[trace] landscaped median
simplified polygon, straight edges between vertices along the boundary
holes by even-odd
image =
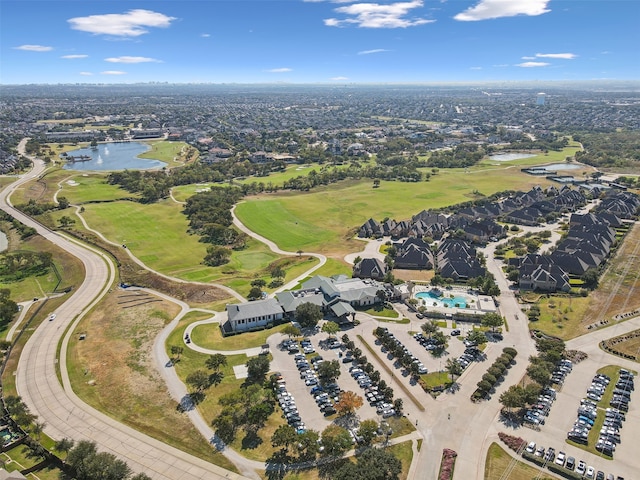
[[[486,397],[489,392],[493,388],[500,378],[502,378],[510,367],[518,352],[513,348],[507,347],[503,349],[503,353],[493,362],[492,366],[487,369],[487,373],[483,375],[482,380],[478,384],[476,389],[471,396],[472,401],[477,402]]]
[[[440,468],[438,476],[438,480],[449,480],[453,478],[455,463],[457,457],[457,453],[450,449],[445,448],[443,450]]]

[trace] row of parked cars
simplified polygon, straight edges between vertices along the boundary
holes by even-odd
[[[286,390],[286,382],[280,373],[275,373],[276,379],[276,385],[275,387],[276,397],[286,419],[289,425],[295,428],[299,434],[306,432],[306,427],[299,414],[294,396]]]
[[[545,423],[545,419],[549,415],[550,409],[557,396],[555,389],[549,387],[545,387],[541,391],[536,401],[524,414],[524,421],[537,426]]]
[[[379,336],[379,338],[382,344],[382,350],[385,351],[385,349],[394,344],[400,348],[402,352],[401,357],[407,355],[411,358],[411,362],[417,365],[419,374],[424,374],[429,373],[427,369],[424,365],[416,356],[412,354],[406,346],[391,332],[388,329],[384,328]],[[415,335],[421,335],[420,333]]]
[[[628,409],[628,405],[630,401],[631,393],[634,389],[634,374],[622,368],[619,372],[619,378],[615,386],[610,404],[611,407],[616,408],[627,413]]]
[[[463,370],[467,368],[472,362],[478,360],[482,355],[482,351],[474,345],[466,346],[464,353],[459,357],[456,360]]]
[[[436,350],[438,347],[437,341],[433,339],[425,336],[421,333],[418,333],[414,334],[414,339],[427,350],[429,351]]]
[[[571,361],[566,359],[561,359],[552,373],[551,382],[557,385],[562,385],[566,377],[572,370],[573,365]]]
[[[576,461],[575,457],[567,456],[564,451],[559,451],[556,456],[556,450],[552,447],[546,449],[542,446],[538,446],[532,441],[527,444],[525,451],[530,454],[543,458],[546,464],[553,463],[570,471],[574,471],[585,479],[590,480],[625,480],[620,476],[616,477],[610,473],[605,476],[604,472],[600,470],[596,470],[593,466],[589,466],[582,460]]]

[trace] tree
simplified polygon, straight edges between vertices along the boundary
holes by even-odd
[[[282,333],[290,337],[288,338],[296,337],[301,335],[301,332],[299,328],[290,323],[283,328]]]
[[[249,359],[246,363],[248,374],[247,381],[251,383],[259,383],[263,382],[268,372],[270,367],[270,363],[268,358],[262,354],[258,356],[249,358]]]
[[[432,338],[433,334],[437,332],[439,329],[437,322],[434,320],[430,320],[421,325],[421,327],[422,331],[429,337],[427,338]]]
[[[400,415],[402,414],[403,406],[403,400],[400,398],[398,398],[394,400],[393,405],[395,412],[396,410],[396,415]]]
[[[250,290],[247,298],[250,300],[256,300],[261,298],[262,296],[262,290],[261,288],[257,286],[253,286]]]
[[[75,220],[68,216],[64,215],[65,216],[60,217],[58,221],[62,229],[63,228],[67,228],[72,225],[76,223]]]
[[[175,345],[170,346],[170,351],[174,362],[179,361],[180,357],[183,352],[183,347]]]
[[[363,398],[355,393],[351,391],[347,391],[340,394],[338,402],[336,402],[335,406],[338,416],[342,417],[354,414],[356,409],[359,409],[363,404]]]
[[[231,253],[230,249],[223,246],[211,245],[207,247],[207,253],[203,261],[205,265],[212,266],[219,266],[228,263]]]
[[[370,445],[377,435],[378,425],[377,421],[372,419],[368,419],[361,422],[358,430],[358,434],[362,439],[363,444]]]
[[[227,365],[227,359],[224,354],[216,353],[217,354],[210,355],[208,359],[205,361],[205,365],[208,369],[216,372],[219,371],[220,367]]]
[[[356,456],[357,461],[355,476],[352,472],[349,476],[343,476],[340,468],[336,473],[335,480],[351,480],[355,478],[359,479],[376,480],[398,480],[402,471],[402,466],[401,461],[397,458],[388,450],[377,448],[370,448],[364,450]]]
[[[98,453],[95,443],[83,440],[70,450],[67,458],[66,463],[71,472],[64,474],[64,478],[72,478],[76,480],[125,480],[132,474],[131,470],[126,463],[118,459],[112,454],[105,452]]]
[[[210,386],[209,375],[204,370],[198,369],[188,374],[185,380],[188,385],[192,387],[196,392],[200,393],[205,390]]]
[[[41,422],[35,421],[32,425],[30,429],[31,433],[37,438],[35,439],[39,441],[44,428],[46,426],[46,422]]]
[[[544,365],[540,364],[532,364],[527,367],[526,372],[530,379],[541,385],[545,385],[548,384],[551,378],[551,373],[548,368]]]
[[[450,358],[446,360],[445,369],[451,377],[452,382],[455,382],[455,377],[462,375],[462,367],[459,362],[454,359]]]
[[[324,449],[323,454],[329,456],[340,456],[350,449],[352,442],[351,437],[346,429],[337,425],[332,424],[324,429],[321,435],[322,443],[325,449]]]
[[[139,473],[130,478],[132,479],[130,480],[152,480],[151,477],[150,477],[144,473]]]
[[[285,450],[288,450],[289,446],[295,443],[297,438],[297,434],[296,429],[289,425],[280,425],[273,434],[271,438],[271,442],[274,447],[284,447]]]
[[[322,332],[323,332],[327,333],[330,337],[334,335],[338,332],[340,331],[340,327],[337,323],[332,321],[329,321],[324,323],[322,327]]]
[[[484,332],[480,330],[472,329],[467,335],[467,340],[471,341],[476,343],[476,345],[481,345],[487,343],[487,338]]]
[[[237,428],[236,422],[232,415],[228,414],[218,415],[212,422],[212,425],[215,429],[216,434],[223,442],[227,443],[231,443],[234,439],[236,434]]]
[[[436,348],[436,350],[445,350],[448,345],[448,338],[442,331],[438,331],[433,334],[432,338],[435,342]]]
[[[336,359],[331,361],[325,361],[321,363],[317,368],[318,377],[319,377],[321,385],[326,385],[331,383],[335,381],[340,375],[340,364]]]
[[[319,449],[319,443],[320,435],[317,431],[313,430],[308,430],[303,433],[298,435],[298,442],[297,446],[300,460],[311,460],[315,459]]]
[[[60,440],[56,441],[54,446],[54,450],[60,453],[64,453],[66,458],[67,455],[68,456],[69,451],[73,448],[74,444],[73,440],[66,437],[65,437]]]
[[[596,268],[590,268],[583,274],[581,278],[583,280],[585,288],[593,289],[597,288],[599,279],[598,272]]]
[[[510,411],[516,408],[520,408],[524,407],[525,403],[525,399],[524,390],[521,386],[517,385],[512,385],[504,392],[500,396],[499,400],[502,405]]]
[[[482,326],[491,327],[491,331],[495,333],[495,328],[504,325],[504,318],[500,315],[496,313],[488,313],[484,315],[481,321]]]
[[[305,302],[297,306],[295,312],[295,319],[301,326],[306,328],[311,327],[315,327],[320,319],[322,319],[323,315],[321,307],[315,304],[309,302]]]

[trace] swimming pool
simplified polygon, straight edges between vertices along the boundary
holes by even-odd
[[[425,292],[419,292],[415,294],[415,297],[419,299],[424,301],[426,306],[447,307],[467,308],[467,298],[461,296],[445,297],[434,293],[430,291]]]

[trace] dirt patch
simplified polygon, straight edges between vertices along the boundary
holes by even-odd
[[[414,280],[419,281],[430,281],[435,274],[433,270],[421,270],[399,269],[394,269],[393,272],[394,277],[401,280],[406,281]]]

